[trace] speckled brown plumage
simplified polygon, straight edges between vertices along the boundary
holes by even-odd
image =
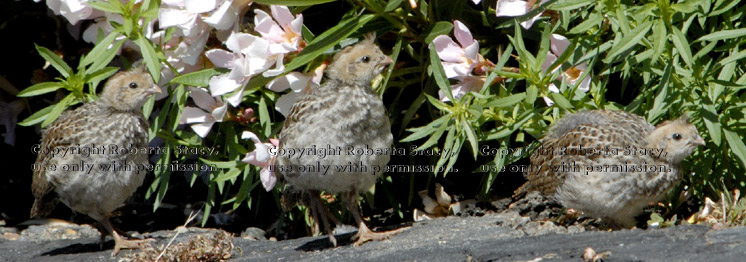
[[[319,214],[331,241],[336,246],[336,241],[329,227],[327,211],[319,199],[319,191],[342,194],[359,227],[356,245],[372,240],[383,239],[396,232],[375,233],[369,230],[359,214],[358,197],[360,193],[368,190],[382,173],[389,160],[389,155],[367,154],[347,154],[347,148],[390,149],[393,143],[389,120],[384,106],[380,98],[371,88],[370,81],[392,62],[373,42],[374,36],[370,35],[357,44],[346,48],[337,54],[325,72],[325,82],[318,88],[312,90],[292,107],[279,136],[281,149],[327,148],[340,149],[341,154],[319,157],[315,155],[294,156],[278,155],[275,164],[279,168],[276,173],[297,190],[305,190],[310,196],[312,214],[318,218]],[[287,167],[314,166],[318,164],[330,167],[329,170],[280,170]],[[337,167],[346,166],[350,163],[356,164],[362,163],[368,170],[336,170]]]
[[[695,127],[685,118],[663,122],[656,128],[646,122],[642,117],[622,111],[594,110],[580,112],[566,116],[554,124],[542,140],[542,145],[530,157],[531,167],[526,175],[528,182],[517,190],[517,194],[530,190],[536,190],[553,197],[566,207],[577,209],[591,216],[603,218],[614,226],[631,227],[635,225],[634,218],[646,204],[658,200],[681,180],[680,162],[698,146],[704,144]]]
[[[98,101],[85,104],[73,110],[67,110],[43,132],[40,147],[40,152],[34,165],[32,190],[35,200],[30,213],[31,217],[40,217],[48,215],[59,200],[75,211],[87,215],[101,223],[104,229],[114,237],[116,242],[114,255],[122,248],[137,248],[141,242],[122,239],[109,223],[109,217],[112,211],[117,208],[141,185],[149,167],[147,151],[131,151],[139,149],[146,149],[148,141],[148,124],[142,113],[142,106],[151,95],[160,92],[160,88],[154,84],[149,74],[141,66],[131,70],[119,73],[110,78],[105,85]],[[119,170],[114,170],[113,164],[119,165]],[[106,164],[112,169],[106,171]]]

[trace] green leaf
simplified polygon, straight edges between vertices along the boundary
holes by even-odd
[[[49,113],[56,106],[54,105],[50,105],[36,112],[21,122],[18,123],[18,125],[25,126],[29,126],[34,125],[43,121],[47,118]]]
[[[454,26],[451,22],[439,21],[430,27],[428,31],[425,34],[426,36],[424,40],[424,43],[431,44],[434,39],[435,38],[440,35],[447,35],[452,31]]]
[[[59,82],[45,82],[36,84],[25,89],[18,93],[17,97],[29,97],[47,93],[56,91],[58,89],[63,87],[63,84]]]
[[[58,56],[48,49],[44,47],[34,44],[36,49],[38,53],[58,71],[63,77],[67,78],[74,73],[71,68]]]
[[[724,30],[715,32],[701,37],[695,41],[714,41],[723,40],[742,37],[742,36],[746,35],[746,28],[742,28],[740,29]]]
[[[526,97],[526,93],[517,93],[519,94],[514,94],[509,96],[497,99],[489,102],[490,103],[485,104],[485,107],[496,107],[500,108],[505,107],[511,107],[518,103],[520,103]]]
[[[572,105],[565,97],[558,93],[550,92],[549,96],[560,108],[565,109],[570,109],[574,107]]]
[[[450,88],[450,84],[447,78],[441,63],[441,61],[437,53],[433,44],[430,44],[430,61],[429,61],[431,69],[432,69],[433,77],[440,90],[450,99],[451,102],[455,100],[452,93]]]
[[[597,2],[598,1],[592,0],[559,0],[554,3],[554,4],[550,6],[550,9],[561,11],[564,10],[570,10],[585,6],[589,4]]]
[[[392,11],[399,7],[403,1],[404,0],[390,0],[386,5],[383,12],[387,13]]]
[[[109,64],[117,54],[117,53],[121,48],[125,41],[126,40],[121,40],[114,43],[112,48],[107,49],[103,52],[101,56],[97,58],[93,57],[95,60],[89,68],[89,70],[97,70],[103,68]],[[91,56],[90,55],[85,57],[87,58]]]
[[[477,135],[473,128],[472,129],[471,125],[469,121],[462,121],[462,128],[463,126],[462,132],[466,133],[467,140],[469,141],[470,147],[475,160],[477,160],[476,159],[478,155],[477,151],[478,149],[478,144]]]
[[[661,19],[655,22],[653,29],[653,36],[654,40],[653,49],[653,54],[651,58],[651,64],[655,64],[658,59],[666,46],[667,32],[665,24]]]
[[[722,130],[721,125],[719,121],[719,117],[717,113],[714,105],[706,104],[701,107],[701,112],[700,114],[705,123],[705,125],[708,130],[710,136],[714,143],[719,147],[721,143],[722,135]]]
[[[399,142],[409,142],[417,140],[426,136],[432,133],[436,130],[436,127],[443,126],[447,126],[446,122],[451,119],[450,115],[445,115],[433,121],[425,126],[421,127],[413,128],[407,130],[414,132]]]
[[[690,47],[690,45],[685,36],[678,28],[672,27],[672,31],[673,35],[672,39],[674,44],[676,48],[679,52],[682,58],[689,68],[693,68],[692,59],[692,53]]]
[[[174,78],[169,82],[172,84],[182,84],[188,86],[206,87],[209,85],[209,81],[213,76],[221,74],[217,70],[213,68],[208,68],[210,69],[206,69],[186,74]]]
[[[320,4],[332,2],[337,0],[256,0],[252,2],[254,2],[266,5],[273,5],[294,6],[307,6]]]
[[[341,22],[335,26],[318,36],[301,51],[292,61],[285,65],[285,72],[288,73],[306,64],[348,37],[363,25],[375,18],[375,15],[369,14],[358,17],[356,16]]]
[[[614,60],[616,60],[616,57],[629,49],[642,42],[640,41],[652,27],[652,21],[647,21],[630,32],[629,35],[625,35],[618,42],[614,43],[614,45],[609,52],[604,60],[605,63],[610,63]]]
[[[654,102],[653,108],[648,112],[648,116],[647,118],[648,122],[652,122],[665,112],[663,110],[669,103],[667,98],[668,94],[669,83],[671,78],[673,63],[669,63],[666,67],[663,75],[657,89],[659,90]]]
[[[153,78],[154,82],[158,82],[160,77],[160,73],[161,65],[159,61],[155,50],[151,44],[151,42],[143,36],[139,35],[136,41],[137,45],[140,47],[143,57],[143,59],[150,73]]]
[[[105,52],[111,49],[109,47],[114,41],[117,37],[121,35],[118,31],[114,31],[100,41],[95,46],[85,57],[80,63],[84,67],[102,58],[102,57],[106,57]],[[116,52],[116,50],[110,50],[112,51]]]
[[[44,121],[42,122],[41,127],[44,128],[46,127],[58,118],[61,113],[74,101],[75,97],[73,93],[70,93],[66,96],[55,105],[49,113]]]
[[[741,168],[746,167],[746,146],[742,140],[742,136],[735,132],[727,129],[723,129],[724,135],[734,155],[739,159],[741,163]]]
[[[90,83],[99,82],[115,74],[119,69],[120,68],[114,67],[107,67],[102,69],[101,69],[94,72],[86,75],[85,77],[85,81],[86,83]]]
[[[122,14],[122,10],[117,6],[113,5],[109,2],[101,1],[91,1],[86,3],[86,5],[105,12],[113,13]]]

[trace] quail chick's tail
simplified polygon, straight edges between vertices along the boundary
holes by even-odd
[[[30,218],[36,218],[45,217],[49,215],[54,209],[59,201],[57,197],[47,195],[43,198],[39,198],[35,199],[30,212]]]
[[[527,182],[525,183],[517,189],[514,192],[512,196],[513,199],[516,200],[523,197],[526,194],[530,191],[531,191],[531,187],[530,182]]]

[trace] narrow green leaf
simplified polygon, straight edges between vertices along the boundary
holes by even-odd
[[[58,56],[48,49],[44,47],[34,44],[36,49],[38,53],[58,71],[65,78],[67,78],[74,73],[71,68]]]
[[[325,52],[341,41],[345,39],[363,25],[375,18],[375,15],[370,14],[357,17],[353,17],[342,22],[318,36],[301,51],[292,61],[285,65],[285,73],[290,72],[304,65]]]
[[[332,2],[337,0],[254,0],[254,2],[266,5],[273,5],[294,6],[307,6],[320,4]]]
[[[742,29],[737,29],[725,30],[714,32],[707,35],[703,36],[696,40],[697,41],[714,41],[723,40],[742,37],[742,36],[746,35],[746,28],[740,28]]]
[[[18,93],[17,97],[29,97],[47,93],[56,91],[58,89],[63,87],[62,83],[58,82],[45,82],[33,85],[25,89]]]
[[[70,93],[66,96],[55,105],[49,113],[46,119],[42,122],[41,127],[44,128],[46,127],[58,118],[61,113],[66,109],[75,98],[74,94]]]
[[[413,128],[407,130],[414,132],[408,136],[399,142],[409,142],[417,140],[426,136],[434,132],[438,126],[447,126],[445,123],[450,119],[450,115],[445,115],[433,121],[425,126],[421,127]]]
[[[721,143],[722,137],[722,130],[721,125],[719,121],[719,117],[717,113],[714,105],[708,104],[704,104],[700,109],[700,114],[705,123],[706,128],[708,129],[709,135],[713,142],[719,147]]]
[[[690,45],[685,36],[678,28],[672,27],[673,38],[672,38],[674,45],[679,52],[682,58],[689,68],[692,68],[693,64],[692,57],[692,53],[690,47]]]
[[[424,34],[426,35],[425,40],[424,38],[425,43],[430,44],[434,39],[435,38],[440,35],[448,35],[453,29],[453,24],[450,22],[443,21],[439,21],[430,27],[429,30]]]
[[[550,98],[554,101],[556,105],[563,109],[570,109],[574,107],[572,105],[565,97],[558,93],[550,92],[549,94]]]
[[[561,11],[566,10],[571,10],[591,4],[596,2],[598,1],[592,0],[559,0],[554,3],[554,4],[550,6],[550,9]]]
[[[95,59],[92,64],[87,70],[97,70],[103,68],[109,64],[113,60],[117,53],[121,48],[125,41],[124,39],[117,41],[113,44],[113,47],[105,50],[104,51],[101,56],[97,58],[93,57]],[[91,56],[90,55],[85,57],[87,58]]]
[[[54,105],[50,105],[36,112],[27,118],[22,121],[18,123],[18,125],[25,126],[29,126],[34,125],[43,121],[48,117],[49,113],[56,106]]]
[[[403,1],[404,0],[390,0],[386,5],[383,12],[385,12],[387,13],[392,11],[399,7]]]
[[[514,94],[509,96],[497,99],[489,102],[490,103],[485,104],[485,107],[499,107],[497,108],[511,107],[518,103],[519,103],[524,99],[526,98],[526,93],[517,93],[519,94]]]
[[[462,132],[466,134],[467,139],[469,142],[471,150],[475,160],[477,160],[476,159],[478,155],[477,151],[478,149],[478,144],[477,135],[473,128],[471,127],[471,123],[468,121],[462,121]]]
[[[187,86],[206,87],[209,85],[209,81],[213,76],[221,74],[217,70],[213,68],[208,68],[210,69],[206,69],[181,75],[172,79],[170,82],[172,84],[182,84]]]
[[[113,43],[116,38],[121,35],[118,31],[114,31],[97,43],[94,48],[90,51],[80,63],[83,67],[87,66],[95,61],[100,59],[105,56],[105,51],[109,50],[109,46]]]
[[[441,61],[435,49],[434,45],[431,44],[430,47],[430,60],[429,58],[430,67],[432,71],[434,79],[440,90],[447,96],[450,101],[454,101],[455,100],[451,91],[450,84],[447,78],[441,63]]]
[[[653,54],[651,58],[651,64],[655,64],[666,46],[666,41],[668,33],[666,29],[665,24],[662,20],[657,20],[654,25],[653,30],[654,45],[653,46]]]
[[[84,4],[94,8],[105,12],[122,14],[122,10],[119,7],[115,6],[108,2],[102,1],[91,1]]]
[[[742,136],[735,132],[727,129],[723,129],[723,132],[732,152],[739,159],[742,168],[746,167],[746,146],[744,143]]]
[[[667,99],[668,93],[669,84],[673,68],[673,63],[669,63],[666,67],[663,75],[658,86],[658,94],[654,100],[654,104],[652,109],[648,112],[648,116],[647,118],[648,122],[652,122],[665,112],[662,110],[669,104]]]
[[[151,42],[143,36],[139,35],[136,41],[137,45],[140,47],[143,57],[144,62],[145,62],[149,72],[153,78],[154,82],[158,82],[160,78],[160,73],[161,65],[159,61],[155,50],[151,44]]]
[[[617,58],[617,56],[628,50],[641,42],[641,40],[652,27],[652,21],[647,21],[630,32],[629,35],[626,35],[620,39],[620,41],[616,42],[609,52],[604,60],[605,63],[610,63]]]
[[[120,68],[114,67],[108,67],[101,69],[91,73],[87,74],[84,81],[87,83],[90,83],[99,82],[115,74],[119,69]]]

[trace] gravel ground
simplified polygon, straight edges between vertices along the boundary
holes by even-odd
[[[104,250],[100,250],[96,230],[88,226],[61,225],[33,226],[19,233],[7,228],[0,230],[0,261],[151,261],[168,245],[165,258],[174,259],[218,260],[227,258],[231,261],[475,261],[582,261],[583,252],[589,247],[599,253],[605,254],[605,261],[742,261],[746,254],[746,228],[741,227],[713,230],[705,226],[679,226],[663,229],[603,231],[587,231],[581,226],[557,226],[550,222],[531,221],[515,212],[505,212],[477,217],[448,217],[414,223],[409,229],[385,241],[371,242],[356,248],[351,246],[351,233],[338,235],[339,247],[333,248],[326,237],[310,237],[281,241],[264,240],[260,230],[253,229],[242,237],[232,238],[221,230],[193,228],[153,232],[144,236],[156,239],[153,246],[157,249],[123,251],[115,258],[110,257],[114,242],[109,237]]]

